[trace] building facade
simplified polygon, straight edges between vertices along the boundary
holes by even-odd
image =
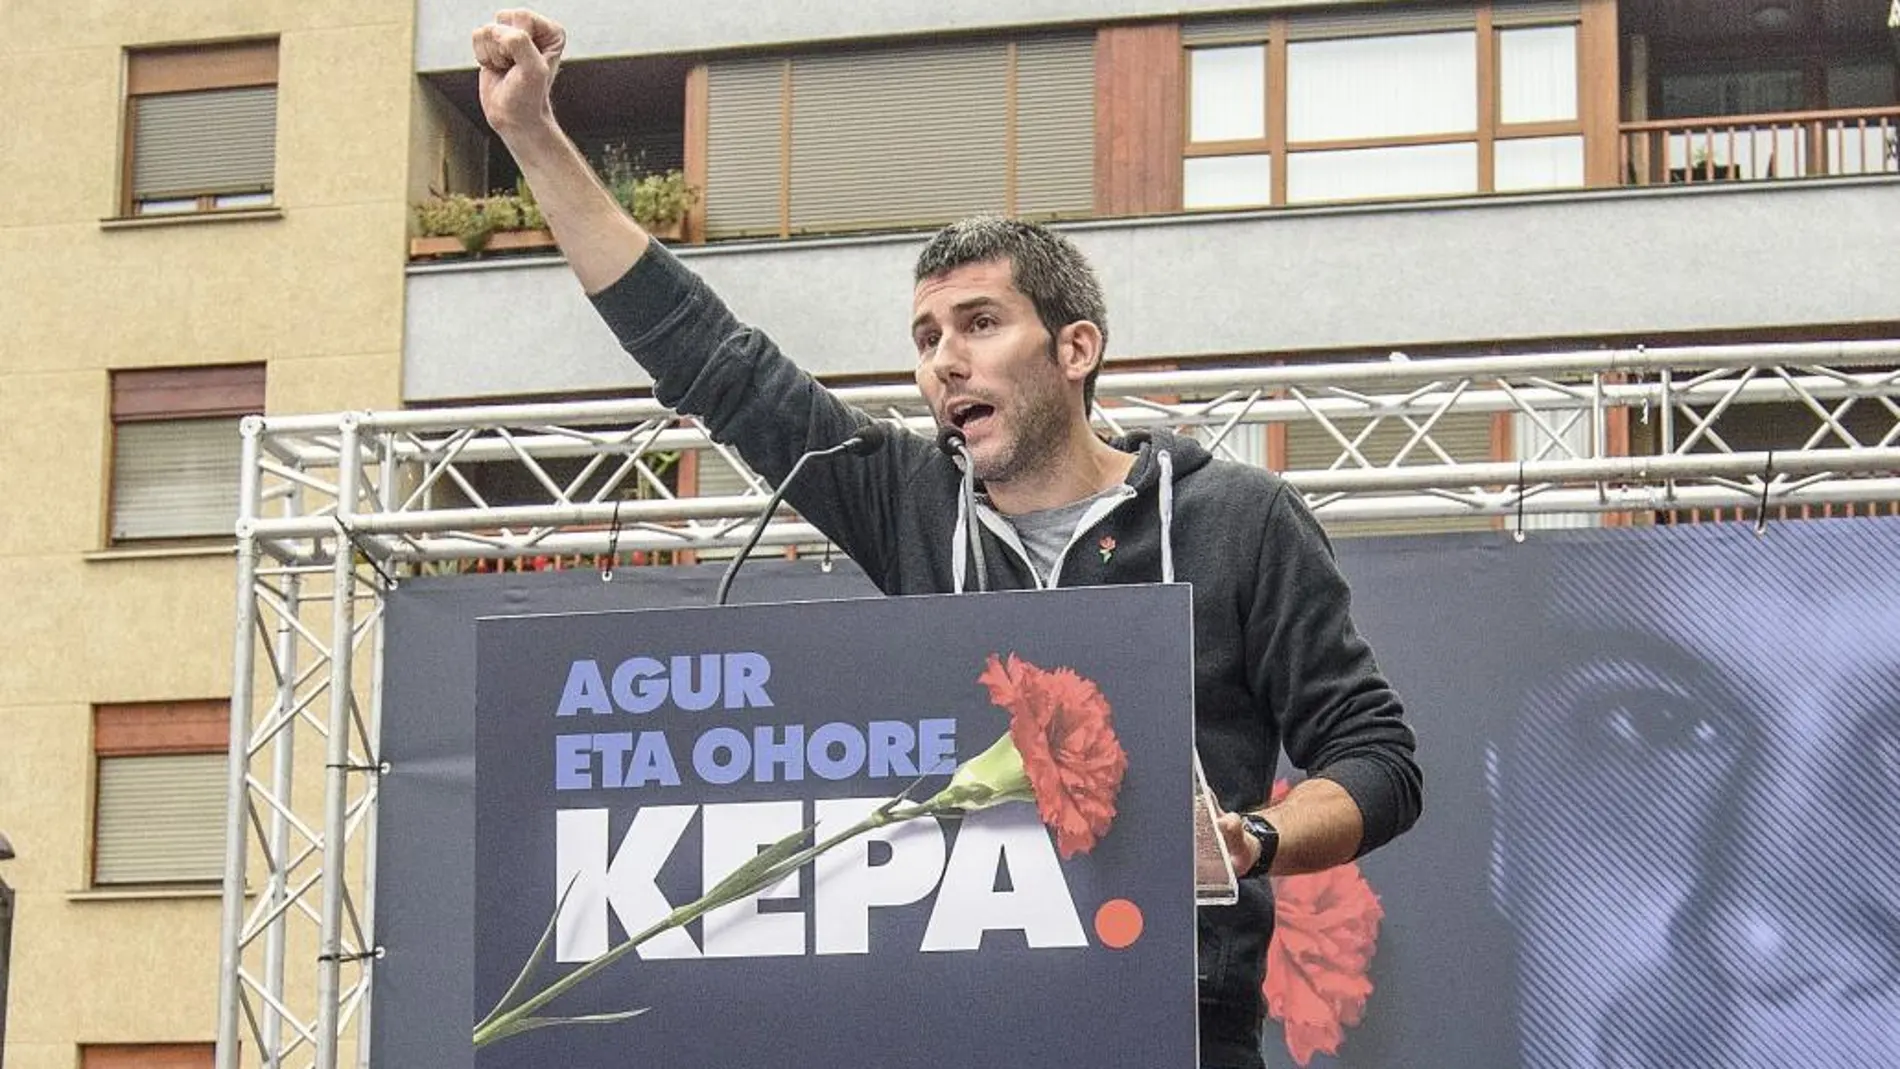
[[[807,368],[833,383],[908,382],[908,266],[931,227],[972,212],[1008,212],[1057,224],[1095,261],[1109,293],[1112,367],[1168,369],[1713,342],[1893,339],[1900,329],[1900,89],[1885,3],[1718,0],[1369,0],[1337,4],[1043,0],[774,5],[715,0],[637,13],[605,0],[551,6],[571,35],[556,106],[585,151],[625,177],[677,169],[699,194],[673,243],[685,260]],[[0,149],[1,410],[12,463],[1,469],[0,828],[14,845],[4,1058],[11,1067],[208,1065],[214,1024],[233,635],[230,529],[242,416],[622,395],[645,387],[519,202],[483,217],[479,255],[405,248],[430,200],[517,189],[513,165],[481,121],[467,38],[493,11],[471,0],[333,11],[286,3],[24,5],[0,15],[11,114]],[[1509,417],[1470,416],[1436,435],[1452,460],[1533,460]],[[1326,467],[1335,445],[1298,428],[1264,428],[1245,449],[1276,468]],[[1792,448],[1808,435],[1767,405],[1723,425],[1732,444]],[[682,492],[717,493],[740,476],[702,459],[676,472]],[[1843,419],[1844,431],[1892,424],[1871,406]],[[1390,458],[1406,441],[1381,431],[1363,449]],[[1645,452],[1644,429],[1624,426],[1620,449]]]
[[[9,4],[0,15],[0,96],[9,111],[0,140],[0,308],[0,401],[8,459],[0,484],[0,826],[18,856],[0,866],[14,891],[3,1038],[7,1069],[209,1065],[214,1033],[234,597],[232,537],[238,473],[237,422],[245,415],[398,405],[414,6],[402,2],[337,7],[291,3],[201,2],[189,4]]]
[[[571,41],[556,106],[585,151],[619,143],[680,166],[702,196],[686,221],[682,255],[752,321],[813,372],[832,381],[908,381],[906,270],[926,228],[972,212],[1007,212],[1060,224],[1099,266],[1113,319],[1110,366],[1168,368],[1677,343],[1892,337],[1900,303],[1881,281],[1894,266],[1899,124],[1893,43],[1877,0],[1831,4],[1543,2],[1176,5],[1163,15],[1140,3],[1051,3],[880,4],[872,16],[809,8],[758,17],[747,5],[713,3],[648,23],[602,3],[563,10]],[[407,404],[614,393],[645,382],[614,346],[557,260],[532,256],[415,264],[408,279],[402,394]],[[428,165],[438,189],[508,187],[516,176],[504,151],[482,132],[463,36],[481,11],[469,4],[431,5],[419,15],[417,53]],[[1457,460],[1520,459],[1508,421],[1473,419],[1437,429]],[[1332,440],[1297,430],[1263,435],[1255,454],[1274,467],[1326,466]],[[1751,442],[1793,432],[1739,424],[1729,429]],[[1372,445],[1395,452],[1405,440],[1378,431]],[[731,473],[705,471],[709,486],[731,485]]]

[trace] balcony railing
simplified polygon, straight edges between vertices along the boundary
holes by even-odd
[[[1626,185],[1653,185],[1900,173],[1900,107],[1719,117],[1626,123],[1621,126],[1621,172]]]

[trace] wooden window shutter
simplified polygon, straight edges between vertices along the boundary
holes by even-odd
[[[266,368],[261,364],[248,365],[126,370],[112,372],[112,417],[115,423],[214,416],[238,416],[263,413],[265,404]]]
[[[274,184],[277,89],[273,86],[207,90],[137,97],[132,102],[134,128],[132,194],[137,201],[205,195],[270,192]]]
[[[222,700],[196,700],[192,701],[120,703],[95,706],[93,724],[93,748],[96,756],[103,757],[222,753],[229,747],[230,703]]]
[[[167,754],[99,758],[95,831],[94,883],[103,885],[175,882],[213,882],[223,879],[228,758],[222,754]]]
[[[197,44],[134,50],[127,54],[127,95],[136,96],[214,89],[276,85],[278,80],[278,42],[275,38],[216,44]]]
[[[89,1044],[81,1047],[80,1069],[211,1069],[214,1063],[215,1044],[197,1043],[118,1044]]]
[[[781,231],[780,193],[782,170],[783,132],[782,95],[785,61],[780,59],[746,59],[714,62],[708,65],[707,179],[704,200],[707,237],[777,236]]]
[[[1024,40],[1016,50],[1014,214],[1043,219],[1091,215],[1094,206],[1095,98],[1095,41],[1093,35],[1067,35]]]
[[[795,233],[898,228],[933,224],[1005,208],[1008,48],[1000,41],[834,53],[793,60],[791,103],[790,230]]]

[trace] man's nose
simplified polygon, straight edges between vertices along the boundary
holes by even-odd
[[[959,338],[952,334],[944,334],[929,355],[928,363],[930,372],[939,380],[946,383],[963,379],[968,377],[967,351]]]
[[[1849,992],[1893,988],[1900,977],[1900,903],[1894,849],[1871,830],[1884,827],[1874,812],[1853,812],[1873,801],[1851,787],[1855,761],[1792,761],[1747,769],[1711,827],[1711,860],[1702,875],[1705,899],[1685,920],[1699,930],[1693,936],[1727,985],[1769,1002],[1798,997],[1819,985],[1834,984]]]

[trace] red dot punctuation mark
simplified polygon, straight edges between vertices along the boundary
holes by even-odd
[[[1096,933],[1102,944],[1113,949],[1123,949],[1133,944],[1143,934],[1144,918],[1138,906],[1126,899],[1112,899],[1102,904],[1096,912],[1094,921]]]

